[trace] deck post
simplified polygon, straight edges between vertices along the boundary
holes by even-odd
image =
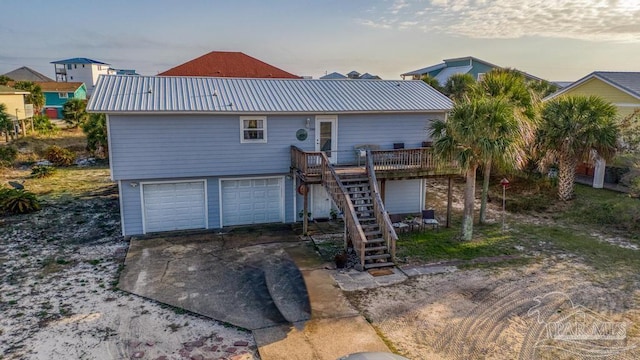
[[[304,191],[303,200],[303,216],[302,214],[303,220],[303,233],[304,235],[308,235],[308,221],[309,215],[308,217],[309,212],[308,205],[308,201],[309,191]],[[303,183],[303,186],[307,187],[307,185]]]
[[[451,219],[452,205],[452,178],[450,175],[448,178],[447,200],[447,208],[446,223],[446,227],[449,228],[450,226]]]

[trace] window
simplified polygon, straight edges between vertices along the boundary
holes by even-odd
[[[70,70],[72,69],[72,64],[67,64],[67,69]]]
[[[478,73],[477,77],[477,81],[482,81],[484,79],[485,73]]]
[[[59,92],[58,94],[59,98],[64,99],[68,98],[68,93],[64,92]]]
[[[257,117],[240,117],[240,126],[241,132],[240,137],[241,143],[267,143],[267,130],[266,117]]]
[[[73,64],[75,70],[76,68],[77,70],[77,64]]]

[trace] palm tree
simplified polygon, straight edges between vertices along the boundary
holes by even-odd
[[[542,120],[537,135],[537,146],[545,155],[546,164],[554,160],[558,165],[558,198],[564,201],[574,198],[574,191],[575,169],[579,161],[588,161],[594,150],[601,158],[610,159],[615,153],[619,130],[615,120],[617,112],[615,106],[598,96],[589,96],[576,95],[558,97],[546,103],[542,111]]]
[[[72,127],[75,128],[82,124],[86,121],[88,117],[88,113],[86,111],[86,106],[87,102],[85,100],[74,98],[67,101],[63,106],[63,117],[64,121]]]
[[[32,104],[34,109],[34,113],[40,114],[45,103],[45,97],[42,91],[41,86],[30,81],[19,81],[14,84],[14,88],[30,92],[25,97],[25,102],[28,104]]]
[[[476,81],[472,75],[468,73],[460,74],[454,74],[449,77],[444,87],[444,93],[450,98],[454,101],[458,101],[463,99],[472,89],[476,83]]]
[[[426,83],[432,87],[436,90],[442,93],[443,89],[438,80],[436,79],[432,76],[428,74],[424,74],[423,76],[422,74],[421,80]]]
[[[513,106],[507,101],[500,97],[475,97],[462,99],[456,103],[447,121],[439,120],[432,122],[431,135],[434,140],[434,153],[441,158],[449,158],[453,156],[464,170],[466,175],[466,179],[464,195],[464,211],[462,229],[462,236],[464,240],[471,240],[473,235],[473,227],[476,173],[478,167],[499,154],[506,158],[518,156],[516,143],[511,140],[519,130],[518,125],[513,116]]]
[[[534,102],[525,78],[521,73],[508,69],[495,69],[486,74],[480,82],[471,89],[473,97],[493,97],[502,99],[512,105],[512,112],[510,121],[517,124],[518,131],[513,132],[513,128],[501,127],[502,124],[485,124],[493,133],[493,138],[505,138],[513,148],[513,154],[506,158],[499,148],[486,151],[488,155],[483,163],[483,181],[479,223],[486,223],[486,217],[488,193],[491,173],[493,164],[496,163],[505,169],[522,168],[526,164],[527,154],[535,139],[536,119]]]
[[[13,128],[13,123],[10,117],[6,111],[7,109],[5,104],[4,103],[0,103],[0,132],[4,132],[5,134],[5,139],[7,143],[9,140],[9,134],[10,132]]]

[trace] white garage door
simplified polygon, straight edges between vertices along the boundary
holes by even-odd
[[[222,210],[222,225],[225,226],[249,224],[270,223],[283,221],[283,201],[282,178],[263,178],[259,179],[221,180]]]
[[[177,230],[206,228],[206,214],[205,181],[198,181],[195,182],[161,183],[155,184],[143,184],[143,207],[145,226],[145,232],[153,232]]]

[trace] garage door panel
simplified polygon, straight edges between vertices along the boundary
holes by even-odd
[[[267,179],[258,179],[226,180],[222,180],[222,214],[223,226],[247,224],[253,224],[273,222],[281,222],[283,209],[282,190],[283,187],[281,178],[271,178]]]
[[[145,221],[145,232],[153,232],[190,229],[206,228],[206,202],[205,197],[204,182],[199,181],[197,182],[171,183],[153,184],[143,184],[143,209]]]

